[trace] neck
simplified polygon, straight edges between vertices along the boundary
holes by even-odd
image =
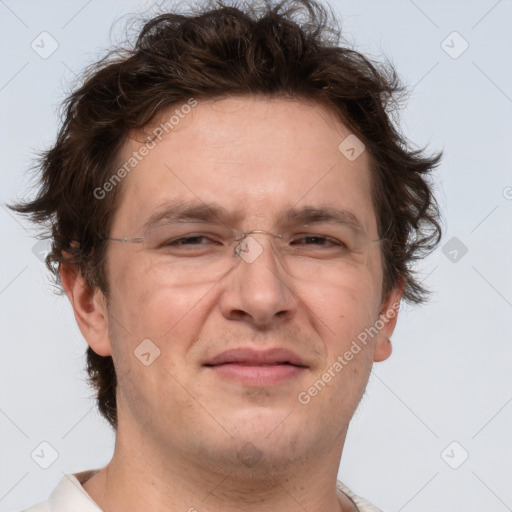
[[[181,452],[174,447],[169,454],[157,442],[153,448],[147,439],[139,439],[135,442],[126,442],[122,432],[118,431],[114,456],[108,465],[83,484],[85,490],[104,512],[145,512],[149,509],[153,512],[219,512],[276,512],[284,510],[288,512],[350,512],[358,509],[348,497],[339,495],[336,490],[336,478],[346,431],[342,435],[341,446],[334,447],[316,459],[300,460],[285,468],[249,467],[240,464],[239,468],[225,468],[217,461],[209,461],[207,455],[193,456]]]

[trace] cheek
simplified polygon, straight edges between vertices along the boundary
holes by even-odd
[[[174,287],[167,277],[150,263],[149,258],[138,252],[130,258],[116,255],[115,265],[110,265],[109,280],[111,292],[111,311],[115,321],[134,337],[161,338],[192,310],[200,295],[201,291]]]
[[[109,324],[114,356],[126,371],[130,369],[140,370],[140,362],[135,356],[144,340],[150,340],[150,350],[158,354],[158,360],[150,367],[143,368],[151,379],[149,368],[156,366],[167,368],[172,373],[181,374],[183,370],[176,362],[186,360],[189,351],[199,337],[206,322],[216,296],[216,290],[209,286],[175,286],[159,272],[147,265],[136,266],[136,263],[120,262],[112,272],[112,299],[109,311]],[[131,269],[127,279],[126,269]]]
[[[318,320],[317,327],[324,345],[325,355],[325,366],[319,370],[318,377],[326,371],[330,371],[334,387],[345,393],[349,389],[355,393],[353,399],[363,390],[373,363],[373,340],[367,333],[378,317],[380,302],[380,283],[376,284],[374,275],[368,268],[363,271],[354,272],[337,281],[326,284],[315,291],[311,289],[305,290],[309,308]],[[332,396],[332,400],[350,400],[350,397]]]
[[[327,325],[330,329],[330,335],[338,337],[340,343],[346,341],[347,336],[357,335],[358,331],[369,323],[374,321],[378,314],[380,302],[380,282],[376,281],[376,277],[369,267],[354,268],[346,272],[335,280],[331,279],[315,286],[304,287],[301,295],[306,298],[309,304],[321,318],[325,318]]]

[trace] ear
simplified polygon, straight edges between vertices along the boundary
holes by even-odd
[[[392,352],[392,345],[390,339],[394,331],[397,322],[400,303],[405,287],[405,282],[400,282],[388,295],[385,301],[383,302],[379,316],[379,322],[378,326],[383,325],[376,338],[374,354],[374,362],[380,362],[389,358]]]
[[[64,263],[60,265],[59,273],[61,281],[67,296],[73,308],[75,318],[82,334],[85,339],[94,352],[101,356],[106,356],[111,355],[111,348],[108,333],[108,317],[105,297],[99,288],[94,289],[87,283],[77,264]]]

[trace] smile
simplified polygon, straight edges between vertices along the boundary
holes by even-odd
[[[295,378],[305,371],[307,367],[301,366],[297,366],[290,363],[275,363],[267,364],[244,362],[235,362],[231,363],[225,363],[208,367],[219,377],[225,379],[233,380],[248,386],[265,386],[272,385]]]
[[[302,374],[308,367],[304,359],[293,351],[279,347],[256,350],[252,347],[245,346],[228,349],[207,360],[203,366],[214,372],[219,378],[232,380],[247,386],[269,386],[295,378]]]

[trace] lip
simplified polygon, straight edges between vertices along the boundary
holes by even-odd
[[[254,366],[273,365],[287,363],[296,366],[306,366],[302,359],[294,352],[290,350],[278,348],[263,350],[257,350],[244,348],[226,350],[206,362],[205,366],[215,366],[225,364],[236,363],[248,366]]]
[[[204,365],[220,377],[236,381],[242,384],[252,386],[262,386],[271,385],[297,377],[308,368],[300,357],[292,351],[278,348],[262,351],[241,348],[228,350],[221,353],[209,360]]]

